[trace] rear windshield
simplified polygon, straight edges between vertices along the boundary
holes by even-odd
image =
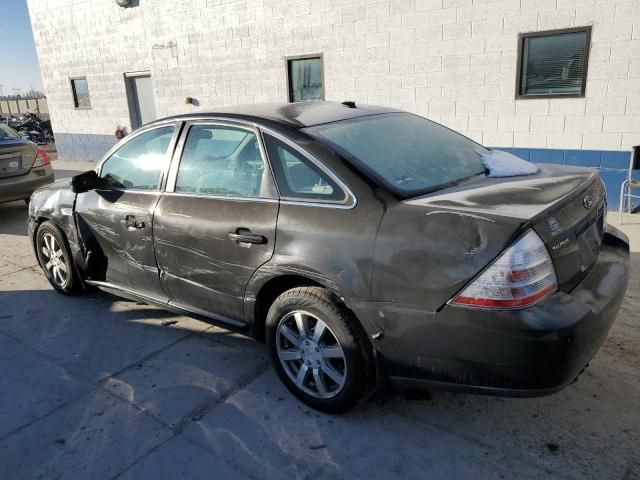
[[[11,140],[20,139],[21,137],[12,129],[11,128],[4,125],[0,124],[0,141],[7,140]]]
[[[402,197],[406,198],[434,191],[457,183],[467,178],[486,173],[479,154],[490,152],[486,148],[463,136],[447,128],[421,117],[406,113],[395,113],[363,117],[306,128],[305,131],[386,185]]]

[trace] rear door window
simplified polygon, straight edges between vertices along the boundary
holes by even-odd
[[[285,198],[306,200],[340,202],[346,199],[345,193],[332,178],[314,163],[299,152],[284,142],[268,134],[264,134],[265,143],[281,195]]]
[[[263,160],[256,134],[250,130],[231,126],[217,125],[192,125],[189,130],[183,150],[176,181],[175,192],[200,194],[216,196],[249,198],[272,197],[272,180]]]

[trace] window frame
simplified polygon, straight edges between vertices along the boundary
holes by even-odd
[[[264,146],[260,130],[253,125],[213,118],[203,118],[190,120],[185,122],[182,127],[179,139],[173,153],[166,184],[165,190],[165,194],[224,200],[239,201],[279,202],[279,195],[273,171]],[[251,197],[218,195],[203,193],[175,191],[178,178],[179,169],[182,159],[182,155],[191,126],[204,125],[214,127],[229,127],[247,131],[254,134],[258,143],[261,157],[265,167],[269,170],[270,186],[270,197]]]
[[[88,80],[86,76],[78,76],[74,77],[69,78],[72,96],[73,105],[75,110],[91,110],[92,108],[91,95],[89,89]],[[75,82],[79,80],[84,80],[87,84],[87,93],[89,100],[90,106],[79,106],[76,89]]]
[[[325,101],[325,78],[324,57],[324,53],[317,53],[315,54],[310,54],[290,56],[284,58],[285,62],[285,73],[286,81],[287,101],[290,103],[297,103],[293,99],[293,94],[291,76],[291,67],[293,61],[300,60],[319,59],[322,67],[321,76],[322,85],[321,92],[321,97],[315,101]],[[304,99],[299,101],[305,101]]]
[[[96,190],[131,192],[147,194],[155,194],[164,191],[165,187],[171,160],[175,150],[178,138],[182,129],[182,122],[178,122],[172,120],[157,123],[148,126],[128,135],[122,140],[115,145],[107,152],[94,169],[101,179],[103,165],[120,149],[139,136],[149,131],[170,126],[174,128],[173,134],[168,147],[166,154],[165,162],[161,169],[159,182],[157,188],[153,190],[143,189],[132,189],[112,188],[108,189],[100,188]]]
[[[577,27],[522,33],[518,33],[517,60],[516,71],[515,100],[534,99],[574,98],[585,98],[588,69],[588,64],[591,47],[591,42],[592,26],[584,26],[582,27]],[[559,93],[545,94],[521,94],[522,70],[522,63],[524,60],[524,49],[525,39],[539,37],[560,35],[570,33],[581,33],[586,33],[585,42],[584,65],[580,93],[573,93],[563,94]]]

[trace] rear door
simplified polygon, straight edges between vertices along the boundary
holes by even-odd
[[[171,123],[146,129],[135,134],[109,156],[100,166],[101,188],[77,195],[75,211],[78,230],[88,252],[87,263],[90,280],[106,282],[159,299],[165,299],[159,279],[159,273],[155,260],[152,237],[153,213],[160,197],[162,184],[168,170],[169,158],[178,136],[178,124]]]
[[[279,205],[273,178],[264,154],[259,133],[256,129],[231,122],[209,122],[189,122],[184,129],[174,157],[166,190],[157,206],[154,224],[154,239],[157,262],[161,272],[161,282],[172,304],[236,324],[243,323],[244,291],[249,280],[257,269],[271,258],[274,250],[277,218]]]

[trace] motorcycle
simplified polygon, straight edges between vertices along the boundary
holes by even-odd
[[[13,128],[22,136],[27,139],[39,144],[44,144],[55,141],[51,133],[51,124],[49,120],[43,121],[35,114],[28,111],[18,122],[16,126],[9,124]]]
[[[43,132],[41,132],[34,130],[29,131],[23,130],[19,132],[20,136],[25,139],[33,142],[39,145],[44,145],[48,143],[47,139]]]

